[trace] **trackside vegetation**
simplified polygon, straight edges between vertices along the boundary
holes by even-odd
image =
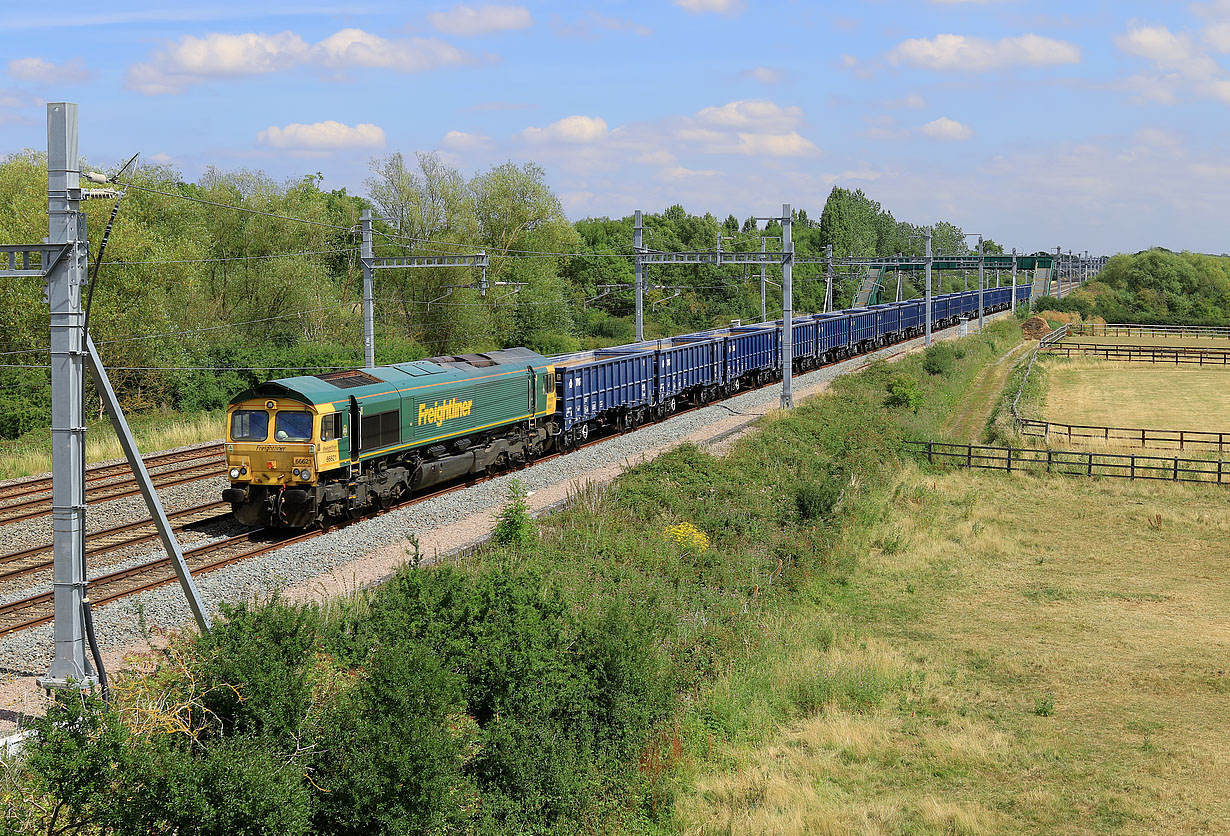
[[[181,637],[117,676],[109,710],[91,697],[64,699],[43,717],[25,758],[4,772],[2,833],[475,833],[670,833],[689,823],[690,770],[720,754],[728,742],[749,740],[838,704],[862,711],[881,705],[912,675],[893,666],[815,667],[780,677],[784,635],[816,638],[818,662],[849,640],[829,621],[798,625],[842,590],[859,588],[861,562],[869,549],[897,549],[896,541],[878,533],[901,466],[901,440],[939,434],[946,416],[986,366],[1021,340],[1011,320],[965,340],[937,374],[924,369],[922,353],[836,380],[827,393],[768,419],[721,458],[689,445],[637,466],[609,486],[587,488],[564,510],[534,523],[534,536],[509,536],[467,559],[432,567],[408,566],[385,585],[319,606],[291,606],[274,599],[231,608],[209,637]],[[891,390],[906,378],[919,396],[891,406]],[[519,533],[524,523],[515,494],[504,519]]]

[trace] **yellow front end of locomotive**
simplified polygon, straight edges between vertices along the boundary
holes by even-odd
[[[338,460],[338,443],[336,437],[321,441],[321,417],[315,408],[290,399],[264,399],[241,402],[228,408],[226,454],[228,477],[234,486],[300,486],[314,484],[320,469],[336,467]]]

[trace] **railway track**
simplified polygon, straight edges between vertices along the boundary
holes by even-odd
[[[285,536],[267,529],[258,529],[184,551],[184,557],[191,572],[196,576],[318,535],[323,532],[313,531]],[[169,558],[164,557],[91,579],[89,596],[92,606],[98,606],[174,582],[176,578]],[[0,636],[48,623],[54,619],[53,593],[48,591],[0,606]]]
[[[564,453],[553,452],[497,474],[483,476],[414,496],[358,519],[339,522],[324,530],[316,529],[296,533],[269,529],[258,529],[183,551],[185,561],[194,577],[296,543],[308,540],[375,516],[467,488],[479,483],[557,458]],[[165,557],[89,579],[89,600],[95,607],[178,581],[170,560]],[[53,592],[47,591],[0,606],[0,637],[53,621]],[[120,544],[103,546],[102,550],[110,551],[157,538],[154,532]],[[209,503],[182,511],[176,515],[198,514],[213,506],[229,507],[229,503]],[[0,581],[50,566],[49,560],[37,568],[0,573]],[[153,524],[147,520],[101,532],[96,536]],[[593,438],[575,449],[583,449],[609,439],[614,433]],[[0,556],[0,568],[7,559],[17,563],[24,553]],[[39,546],[38,550],[47,550],[50,546]]]
[[[218,444],[203,448],[145,457],[145,461],[155,487],[169,487],[219,475],[225,473],[223,445]],[[0,526],[49,515],[51,511],[51,477],[42,477],[0,488]],[[127,464],[117,464],[86,471],[86,502],[96,504],[138,494],[140,489],[135,478]]]
[[[157,540],[159,535],[152,519],[147,519],[88,533],[87,541],[90,545],[86,553],[87,560]],[[21,551],[0,555],[0,584],[44,570],[52,568],[53,543],[45,543]],[[173,524],[173,530],[179,532],[192,525],[206,522],[221,521],[229,516],[230,504],[222,501],[213,501],[166,514]]]
[[[623,432],[612,429],[566,451],[556,451],[492,475],[485,475],[408,498],[360,518],[336,523],[324,530],[318,529],[297,533],[260,529],[183,551],[189,570],[196,576],[296,543],[302,542],[364,520],[475,485],[601,443]],[[92,605],[99,606],[177,581],[169,559],[165,557],[90,579],[89,595]],[[0,637],[47,623],[53,619],[53,594],[48,591],[0,606]],[[111,532],[152,524],[149,520],[107,530]],[[671,418],[703,407],[692,406],[678,410]],[[223,505],[227,503],[211,503],[181,512],[201,511],[210,505]],[[817,366],[814,371],[851,359],[851,357]],[[0,568],[6,558],[17,559],[16,554],[0,557]],[[155,533],[141,538],[142,542],[156,538]]]

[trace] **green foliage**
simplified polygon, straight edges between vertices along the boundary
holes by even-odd
[[[566,821],[579,821],[608,780],[622,776],[631,763],[651,723],[663,710],[663,694],[655,653],[643,619],[616,605],[575,613],[560,592],[536,574],[494,569],[470,577],[446,568],[427,572],[403,571],[373,596],[364,615],[341,623],[333,641],[340,659],[370,667],[370,650],[410,643],[422,648],[442,669],[458,673],[452,692],[478,729],[463,771],[481,796],[478,814],[481,833],[545,832]],[[434,688],[448,694],[448,682],[439,681]]]
[[[795,489],[795,505],[799,518],[804,521],[827,518],[840,499],[843,490],[841,482],[835,478],[828,478],[821,481],[809,481],[800,483]]]
[[[303,735],[311,697],[310,664],[319,636],[319,627],[313,611],[287,605],[275,599],[257,608],[241,605],[223,607],[225,619],[195,643],[192,666],[196,677],[207,686],[201,698],[204,708],[220,725],[219,733],[269,738],[278,747],[288,747]]]
[[[913,376],[903,373],[893,374],[887,383],[887,396],[884,404],[889,407],[905,407],[917,414],[923,402],[923,395],[917,380]]]
[[[935,342],[923,352],[922,369],[930,375],[946,375],[952,372],[957,360],[957,356],[949,342]]]
[[[310,795],[301,775],[278,760],[261,742],[248,738],[223,739],[203,748],[191,745],[191,739],[168,734],[134,735],[94,697],[65,695],[34,723],[37,736],[30,741],[25,765],[32,775],[31,792],[44,792],[52,801],[39,825],[46,832],[96,832],[136,836],[153,832],[207,835],[296,836],[309,832]]]
[[[529,513],[529,507],[526,501],[526,488],[518,479],[511,479],[508,484],[507,501],[498,513],[492,535],[497,543],[508,546],[528,546],[537,539],[537,530],[534,522]]]
[[[1183,324],[1230,325],[1230,258],[1185,252],[1177,253],[1162,249],[1153,249],[1130,255],[1113,256],[1095,280],[1060,300],[1040,299],[1035,309],[1073,311],[1087,318],[1095,315],[1107,321],[1152,324]]]
[[[1055,703],[1054,695],[1049,693],[1035,698],[1033,712],[1036,716],[1049,717],[1054,713]]]
[[[314,820],[316,832],[334,834],[403,833],[431,833],[464,830],[478,800],[474,787],[462,772],[474,748],[474,730],[461,710],[459,675],[443,669],[440,660],[420,643],[389,637],[392,643],[377,646],[364,660],[361,682],[332,706],[326,718],[329,735],[324,754],[316,766],[320,788]]]

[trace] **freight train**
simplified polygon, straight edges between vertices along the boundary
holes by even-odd
[[[781,378],[781,323],[777,321],[731,327],[549,358],[522,347],[267,381],[237,395],[228,407],[226,453],[230,486],[222,494],[239,522],[252,526],[303,528],[361,516],[429,486],[482,473],[494,473],[552,452],[572,450],[598,431],[629,430],[688,406],[700,406]],[[795,317],[791,331],[793,367],[798,373],[920,335],[926,327],[923,299]],[[977,290],[933,296],[932,327],[940,330],[977,313]],[[984,310],[989,313],[1010,308],[1013,288],[984,289]],[[1018,304],[1029,304],[1031,286],[1015,288]]]

